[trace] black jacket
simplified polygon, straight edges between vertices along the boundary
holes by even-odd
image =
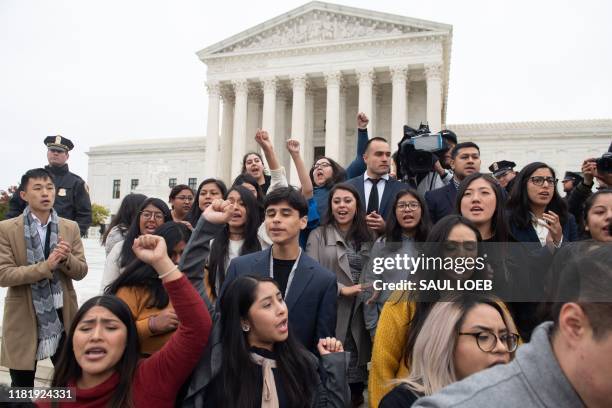
[[[425,196],[431,219],[433,224],[437,223],[440,219],[447,215],[454,214],[456,204],[457,190],[453,181],[452,181],[444,187],[426,192]]]
[[[92,217],[91,204],[88,190],[84,181],[76,174],[70,172],[66,163],[64,166],[56,167],[48,165],[44,167],[53,175],[56,192],[54,207],[60,217],[72,220],[77,222],[82,236],[86,234],[88,229],[92,222]],[[7,219],[16,217],[22,214],[27,204],[20,196],[18,190],[12,197],[9,203],[9,209],[5,217]]]

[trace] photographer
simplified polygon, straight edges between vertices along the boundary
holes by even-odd
[[[433,170],[426,174],[424,178],[418,183],[417,192],[423,196],[429,191],[443,187],[449,184],[452,179],[453,175],[450,165],[452,149],[457,145],[457,137],[455,133],[450,130],[442,130],[440,133],[447,148],[439,153],[439,160],[436,160],[434,164]]]
[[[583,210],[585,201],[591,196],[595,177],[598,181],[600,187],[604,188],[612,186],[612,152],[607,152],[599,158],[589,158],[583,161],[581,170],[583,174],[583,180],[577,184],[568,196],[567,201],[569,211],[578,220],[584,220]],[[579,227],[580,231],[584,233],[584,226],[581,221]]]

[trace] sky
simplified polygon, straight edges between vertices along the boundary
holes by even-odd
[[[42,142],[45,136],[60,134],[72,140],[76,146],[69,159],[70,170],[87,179],[87,152],[90,147],[124,140],[204,136],[207,118],[206,67],[195,55],[197,51],[228,37],[302,5],[304,1],[286,0],[282,2],[175,0],[0,0],[0,190],[16,183],[26,170],[46,164],[46,149]],[[489,0],[403,0],[347,1],[340,4],[450,24],[454,27],[448,100],[447,123],[469,123],[612,118],[612,11],[612,1]]]

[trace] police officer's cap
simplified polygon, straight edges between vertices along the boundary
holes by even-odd
[[[74,145],[72,141],[60,135],[54,136],[47,136],[44,140],[45,145],[50,149],[54,149],[61,150],[67,152],[73,149]]]
[[[502,161],[495,162],[491,165],[490,165],[488,170],[492,172],[494,177],[499,177],[512,170],[516,167],[516,163],[515,163],[511,161],[504,160],[500,160]]]
[[[564,176],[563,181],[568,181],[570,180],[574,182],[574,186],[583,180],[583,177],[579,174],[574,172],[566,171]]]

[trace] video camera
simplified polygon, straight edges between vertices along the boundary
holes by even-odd
[[[611,152],[607,152],[602,155],[602,157],[598,158],[595,160],[597,168],[598,173],[612,173],[612,154]]]
[[[397,160],[396,158],[398,180],[410,183],[415,187],[426,174],[434,170],[435,162],[448,150],[449,146],[443,136],[443,131],[432,134],[429,129],[428,125],[421,123],[418,129],[414,129],[406,125],[404,127],[404,136],[398,145]],[[453,133],[452,137],[456,138]]]

